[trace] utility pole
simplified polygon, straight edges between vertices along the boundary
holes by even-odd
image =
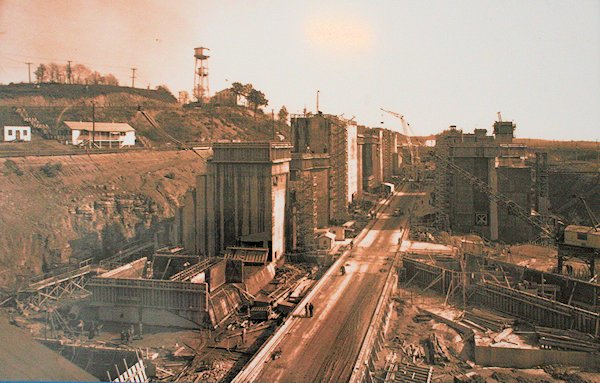
[[[72,60],[68,60],[67,69],[67,78],[68,84],[72,84],[72,71],[71,64]]]
[[[92,147],[96,146],[95,145],[95,104],[92,100],[92,129],[93,127],[92,134]]]
[[[132,77],[131,75],[132,83],[131,87],[134,88],[135,86],[134,87],[135,83],[135,77],[136,79],[135,72],[138,69],[136,68],[131,68],[132,72]]]
[[[34,63],[28,62],[25,63],[28,65],[28,76],[29,82],[31,85],[31,65]]]
[[[276,128],[275,121],[274,113],[274,109],[272,109],[272,114],[273,130],[273,140],[277,140]]]

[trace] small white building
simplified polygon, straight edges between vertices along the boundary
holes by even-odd
[[[72,145],[84,145],[92,142],[101,147],[115,147],[134,146],[136,140],[135,129],[126,123],[88,122],[65,121],[64,123],[70,131],[71,141]]]
[[[4,142],[17,141],[31,141],[31,127],[27,126],[4,126]]]
[[[334,234],[330,232],[326,232],[318,236],[317,241],[317,245],[319,250],[332,250],[335,244],[335,234]]]

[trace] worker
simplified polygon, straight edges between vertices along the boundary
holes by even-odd
[[[351,240],[350,243],[350,249],[352,249],[354,244],[353,240]]]
[[[242,330],[241,337],[241,341],[243,346],[245,344],[246,340],[247,329],[244,327]]]
[[[314,307],[312,303],[313,302],[309,303],[309,317],[313,318]]]
[[[305,317],[309,317],[309,303],[307,303],[304,308],[305,310]]]
[[[340,268],[340,271],[342,276],[345,275],[346,272],[345,267],[343,264]]]

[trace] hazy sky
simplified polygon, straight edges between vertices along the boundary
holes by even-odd
[[[355,117],[360,124],[398,128],[398,120],[380,113],[379,106],[404,114],[417,135],[441,131],[453,124],[469,132],[478,127],[490,128],[500,110],[504,119],[517,122],[517,137],[600,140],[600,1],[535,0],[409,1],[255,1],[63,0],[0,0],[0,83],[27,81],[27,60],[37,63],[50,61],[84,63],[103,73],[112,72],[125,84],[129,83],[130,67],[136,66],[139,86],[166,84],[175,94],[180,90],[191,90],[193,83],[193,47],[209,46],[211,57],[209,62],[211,91],[222,89],[235,81],[252,84],[265,93],[275,111],[284,103],[292,113],[315,109],[316,90],[320,90],[321,111]]]

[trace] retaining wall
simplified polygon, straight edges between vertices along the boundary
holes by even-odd
[[[533,368],[538,366],[556,364],[585,367],[591,369],[596,369],[600,368],[600,356],[597,354],[592,354],[584,352],[537,349],[528,349],[506,348],[475,345],[475,364],[483,366],[488,366],[514,368]]]

